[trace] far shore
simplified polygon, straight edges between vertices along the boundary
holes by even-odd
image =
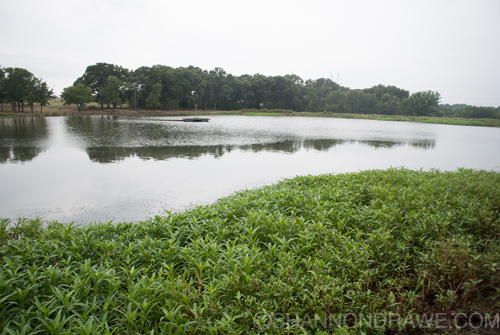
[[[500,120],[496,119],[473,119],[442,117],[390,115],[366,114],[336,113],[330,113],[296,112],[288,110],[267,110],[245,109],[243,110],[229,111],[207,110],[199,110],[198,115],[239,115],[256,116],[321,117],[332,118],[363,119],[387,121],[397,121],[470,126],[500,127]],[[138,116],[195,116],[194,110],[144,110],[131,108],[127,106],[120,106],[115,109],[106,107],[103,109],[98,105],[94,103],[83,107],[81,113],[76,106],[65,106],[60,99],[55,99],[51,105],[45,106],[40,113],[40,106],[35,105],[32,114],[30,106],[24,106],[24,112],[13,112],[10,105],[4,105],[0,117],[41,116],[88,116],[92,115],[115,116],[129,115]]]

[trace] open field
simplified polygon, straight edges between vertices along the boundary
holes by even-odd
[[[390,169],[334,175],[296,177],[273,185],[241,192],[210,205],[197,207],[185,212],[134,223],[102,223],[79,227],[53,222],[45,224],[40,220],[2,220],[0,228],[0,334],[28,333],[53,334],[71,333],[154,334],[348,334],[385,334],[400,330],[410,334],[443,333],[461,327],[483,333],[498,333],[500,317],[500,173],[469,170],[449,172]]]
[[[44,106],[41,114],[39,105],[34,105],[34,113],[32,114],[29,106],[24,105],[24,113],[19,113],[13,112],[10,105],[3,105],[3,113],[0,113],[0,117],[29,116],[37,116],[41,115],[46,116],[86,115],[180,115],[189,115],[193,114],[193,111],[179,110],[136,110],[130,108],[126,105],[116,107],[114,113],[112,108],[108,109],[108,108],[101,109],[100,105],[96,103],[90,103],[83,107],[81,112],[78,112],[78,108],[74,105],[69,105],[71,106],[64,105],[61,98],[51,99],[49,106]]]

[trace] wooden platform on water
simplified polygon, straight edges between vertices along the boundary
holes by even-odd
[[[185,122],[207,122],[211,119],[207,118],[201,118],[196,117],[192,118],[183,118],[182,121]]]
[[[211,119],[207,118],[199,118],[193,117],[195,118],[191,118],[173,119],[167,119],[155,120],[158,121],[171,121],[188,122],[207,122]]]

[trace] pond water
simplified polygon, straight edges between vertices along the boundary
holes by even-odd
[[[179,211],[197,205],[209,204],[236,191],[269,184],[298,175],[351,172],[369,169],[383,169],[402,166],[413,169],[455,170],[460,167],[500,171],[500,129],[492,128],[362,120],[317,118],[242,116],[211,116],[210,123],[190,123],[166,121],[165,117],[112,117],[89,116],[85,117],[21,118],[0,118],[0,217],[9,218],[26,217],[80,224],[98,221],[137,221],[164,214],[164,210]]]

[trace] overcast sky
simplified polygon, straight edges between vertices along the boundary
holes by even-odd
[[[0,0],[0,66],[5,67],[22,67],[48,82],[58,94],[83,74],[87,66],[100,62],[112,63],[130,69],[158,64],[176,67],[193,65],[207,70],[219,67],[234,75],[261,73],[269,76],[295,74],[305,80],[326,77],[350,88],[367,88],[378,84],[393,85],[414,92],[427,90],[438,91],[442,96],[442,103],[463,103],[481,106],[500,106],[500,0],[344,0],[309,0],[305,1],[281,0],[174,0]]]

